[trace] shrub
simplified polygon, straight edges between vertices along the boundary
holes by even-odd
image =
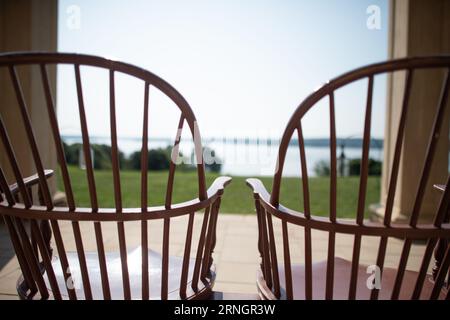
[[[148,153],[148,170],[156,171],[168,169],[170,164],[170,149],[172,148],[167,148],[163,149],[159,148],[157,149],[150,149]],[[141,169],[141,151],[137,151],[132,153],[129,160],[129,165],[130,169],[139,170]]]
[[[78,143],[69,145],[64,142],[63,143],[63,147],[66,159],[66,162],[69,164],[76,165],[78,164],[79,150],[81,148],[81,144]]]
[[[321,160],[317,162],[314,168],[314,171],[317,176],[329,176],[330,174],[330,165],[328,161],[324,160]]]
[[[91,152],[93,156],[93,163],[94,169],[112,169],[112,161],[111,146],[106,145],[102,144],[91,144]],[[63,143],[64,150],[67,163],[73,165],[78,165],[79,163],[80,150],[84,147],[79,143],[69,145],[65,143]],[[119,150],[118,154],[119,162],[119,167],[124,168],[127,162],[124,154]]]
[[[213,149],[208,147],[204,147],[203,150],[203,154],[205,162],[205,168],[206,170],[211,172],[220,173],[222,165],[221,163],[221,159],[217,157],[216,153]]]
[[[371,159],[370,157],[368,164],[368,174],[372,176],[380,176],[381,174],[382,166],[382,162],[377,160]],[[361,169],[361,159],[351,159],[349,162],[349,175],[353,176],[358,175],[360,175]]]

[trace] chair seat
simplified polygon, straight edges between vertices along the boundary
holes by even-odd
[[[120,252],[107,252],[105,254],[110,290],[112,299],[124,299],[122,280],[122,270],[121,265]],[[130,283],[131,295],[132,299],[142,299],[142,281],[141,246],[128,252],[127,259]],[[161,254],[150,249],[148,252],[149,268],[149,289],[150,299],[161,299],[161,281],[162,259]],[[85,254],[91,288],[93,299],[99,300],[103,299],[102,283],[98,256],[97,252],[86,252]],[[168,283],[168,299],[180,299],[179,292],[183,257],[169,256]],[[76,252],[67,252],[67,256],[70,266],[76,294],[78,299],[85,299],[80,268],[78,260],[78,256]],[[66,289],[64,277],[59,259],[55,257],[52,262],[56,277],[63,299],[68,299],[68,294]],[[191,298],[197,294],[191,288],[191,281],[195,263],[195,259],[190,259],[187,288],[187,298]],[[200,280],[198,284],[198,289],[197,293],[203,292],[205,288],[211,290],[214,277],[213,275],[211,282],[205,284]],[[50,292],[50,286],[47,277],[45,276],[47,286]]]
[[[351,268],[351,262],[342,258],[336,257],[334,260],[334,282],[333,299],[342,300],[348,299]],[[327,270],[327,261],[323,261],[312,264],[312,271],[313,299],[317,300],[321,300],[325,299],[326,278]],[[305,289],[304,285],[305,273],[304,265],[292,265],[293,293],[294,300],[305,300]],[[390,299],[395,280],[397,269],[389,268],[384,268],[382,276],[381,287],[378,299],[382,300],[386,300]],[[358,300],[366,300],[370,299],[371,290],[367,288],[366,281],[371,274],[366,273],[367,266],[363,265],[359,265],[356,298]],[[406,270],[404,276],[403,283],[400,292],[399,299],[404,300],[411,299],[418,273],[413,271]],[[421,295],[421,299],[429,299],[434,284],[430,275],[426,276]],[[279,266],[280,280],[280,285],[282,294],[285,298],[285,277],[283,264]],[[263,274],[259,273],[258,286],[265,285],[265,281],[261,278]],[[445,299],[446,289],[441,290],[439,299]]]

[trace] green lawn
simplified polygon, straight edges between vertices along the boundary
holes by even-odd
[[[254,204],[251,190],[245,184],[245,177],[233,177],[233,181],[226,189],[221,205],[221,212],[232,213],[254,213]],[[337,212],[339,217],[354,217],[356,212],[359,182],[359,177],[338,178],[338,189]],[[329,177],[319,177],[310,179],[311,205],[312,213],[316,215],[328,215],[329,200]],[[140,173],[136,171],[121,171],[121,182],[123,202],[124,207],[140,207]],[[179,202],[195,198],[197,193],[197,185],[196,172],[180,172],[175,173],[174,202]],[[102,207],[114,207],[112,171],[95,171],[96,184],[99,204]],[[301,209],[301,197],[300,178],[285,178],[282,185],[281,196],[281,203],[287,207],[297,210]],[[167,177],[167,172],[149,172],[149,205],[160,205],[164,203],[165,192]],[[86,177],[86,172],[76,167],[69,167],[77,206],[90,206]],[[369,177],[367,191],[366,206],[379,201],[380,177]],[[271,176],[260,178],[270,192],[272,180]],[[218,175],[214,174],[207,174],[207,185],[210,186],[212,182]],[[63,182],[58,174],[58,186],[63,189]]]

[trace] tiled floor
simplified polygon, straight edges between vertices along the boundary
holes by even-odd
[[[255,279],[259,261],[259,254],[257,248],[257,223],[255,215],[220,214],[217,226],[217,241],[214,256],[217,273],[216,283],[214,289],[220,291],[238,293],[256,293]],[[20,272],[4,223],[0,223],[0,299],[17,299],[15,285]],[[171,221],[170,245],[170,253],[174,255],[181,255],[183,251],[186,232],[186,218],[177,218]],[[291,227],[289,233],[291,252],[291,259],[298,263],[303,262],[303,233],[301,228]],[[379,238],[365,237],[362,242],[361,263],[374,265],[379,242]],[[313,261],[325,260],[328,242],[326,232],[313,232]],[[105,223],[102,227],[106,251],[116,250],[118,242],[116,223]],[[336,255],[347,259],[351,259],[353,244],[353,237],[346,235],[338,235],[336,242]],[[386,266],[396,267],[402,247],[402,241],[392,238],[389,242],[386,259]],[[158,222],[152,222],[149,227],[149,246],[157,250],[161,249],[162,225]],[[127,247],[139,246],[140,236],[140,223],[126,223]],[[420,263],[420,256],[425,248],[423,243],[413,244],[407,269],[417,270]],[[71,226],[69,223],[61,223],[61,229],[66,246],[66,250],[75,250]],[[96,251],[95,237],[86,237],[84,245],[86,251]],[[201,214],[195,221],[193,242],[198,239],[198,232],[201,225]],[[92,224],[82,224],[82,234],[94,234]],[[275,234],[281,239],[281,225],[274,220]],[[278,248],[282,248],[281,242]]]

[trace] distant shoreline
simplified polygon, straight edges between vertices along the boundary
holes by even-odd
[[[279,140],[273,139],[237,138],[202,138],[203,144],[215,143],[234,144],[246,144],[250,145],[267,144],[279,144]],[[347,148],[361,148],[363,144],[363,140],[360,138],[337,138],[336,143],[338,147],[343,145]],[[323,138],[309,138],[305,140],[305,146],[310,147],[319,147],[317,148],[329,147],[329,139]],[[383,149],[383,139],[373,138],[370,141],[370,148],[375,149]],[[159,142],[166,143],[169,145],[173,144],[173,139],[167,138],[154,138],[148,137],[149,142]],[[63,140],[81,140],[81,135],[62,135]],[[94,142],[96,141],[109,140],[109,136],[90,136],[91,140]],[[119,137],[119,140],[134,141],[141,141],[141,137]],[[298,145],[298,139],[292,139],[288,145],[294,146]]]

